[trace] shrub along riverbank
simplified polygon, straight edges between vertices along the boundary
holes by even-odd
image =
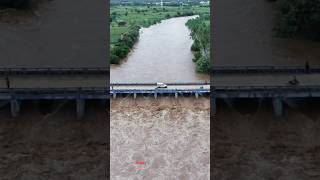
[[[279,36],[283,36],[290,37],[303,36],[308,38],[320,40],[320,0],[276,0],[277,6],[277,23],[275,29]]]
[[[194,42],[191,48],[191,49],[194,53],[194,57],[193,60],[196,64],[196,71],[202,73],[209,73],[210,67],[210,15],[208,14],[200,14],[200,16],[194,19],[189,20],[186,24],[189,28],[191,31],[191,37],[193,38]]]
[[[188,16],[202,13],[207,11],[208,7],[192,6],[178,7],[180,6],[166,6],[162,8],[158,6],[112,6],[110,16],[110,29],[111,33],[110,38],[110,64],[119,64],[123,58],[125,58],[132,48],[138,39],[139,35],[139,31],[141,27],[147,27],[157,23],[161,22],[161,20],[168,19],[174,17]]]

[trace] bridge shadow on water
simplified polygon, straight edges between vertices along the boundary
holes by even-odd
[[[21,102],[20,107],[20,111],[18,117],[14,118],[10,115],[11,111],[9,102],[2,102],[0,109],[0,116],[5,118],[0,119],[24,120],[24,117],[34,115],[36,119],[49,118],[55,118],[55,116],[59,116],[63,114],[70,120],[77,120],[76,113],[76,104],[74,100],[25,100]],[[82,121],[86,121],[92,115],[97,113],[105,116],[105,120],[109,115],[109,100],[86,100],[84,118],[83,116]]]
[[[223,112],[227,109],[231,109],[236,112],[240,114],[240,115],[249,116],[255,115],[257,113],[261,110],[261,107],[265,107],[264,108],[268,107],[268,113],[270,109],[273,115],[274,114],[272,109],[273,109],[272,99],[270,98],[261,99],[255,98],[233,98],[235,99],[229,98],[231,99],[223,99],[225,100],[219,99],[217,101],[217,114]],[[296,111],[307,116],[312,119],[316,118],[318,113],[320,114],[318,107],[320,107],[320,98],[290,98],[288,99],[283,99],[284,111],[283,110],[284,114],[285,117],[287,111],[292,111],[290,110]]]

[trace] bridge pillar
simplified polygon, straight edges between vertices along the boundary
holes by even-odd
[[[175,98],[178,98],[178,94],[179,93],[175,92]]]
[[[77,99],[76,102],[76,109],[77,119],[79,119],[83,118],[85,111],[85,100],[83,99]]]
[[[155,92],[154,94],[154,98],[157,98],[157,93]]]
[[[9,103],[9,101],[5,100],[1,101],[0,102],[0,109],[8,105]]]
[[[134,99],[136,99],[137,95],[137,93],[134,93]]]
[[[116,97],[116,93],[113,93],[113,99],[117,98]]]
[[[11,109],[11,113],[12,117],[17,117],[19,114],[20,108],[20,104],[17,100],[13,99],[11,99],[10,102]]]
[[[212,113],[216,114],[217,108],[216,102],[216,98],[212,97],[214,98],[211,98],[211,105],[210,103]]]
[[[98,99],[99,105],[99,106],[104,108],[105,110],[107,106],[107,100],[105,99],[100,99],[99,101]]]
[[[281,117],[283,114],[283,103],[281,98],[277,97],[278,98],[273,98],[273,99],[272,101],[275,114],[276,117]]]
[[[195,96],[197,100],[199,96],[199,95],[196,91]]]

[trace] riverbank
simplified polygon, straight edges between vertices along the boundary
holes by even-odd
[[[192,44],[191,50],[193,51],[194,55],[193,61],[196,63],[196,71],[200,73],[206,73],[208,74],[210,70],[210,13],[206,13],[208,14],[200,14],[200,16],[194,19],[189,20],[186,24],[190,29],[191,31],[191,36],[194,41],[193,46]]]
[[[207,11],[208,7],[196,6],[164,6],[162,9],[158,6],[112,6],[110,9],[110,46],[110,64],[119,64],[123,58],[125,58],[132,48],[138,39],[139,33],[140,28],[144,27],[148,27],[152,25],[160,22],[165,19],[168,19],[174,17],[191,16],[189,15],[199,14]]]

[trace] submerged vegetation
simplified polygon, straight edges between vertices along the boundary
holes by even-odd
[[[200,14],[200,16],[194,19],[189,20],[186,24],[190,29],[191,31],[191,36],[194,40],[194,42],[191,48],[191,49],[194,53],[194,58],[193,60],[196,64],[196,71],[202,73],[208,73],[210,69],[210,15],[208,14]]]
[[[139,31],[141,27],[147,27],[154,24],[158,23],[162,20],[174,17],[187,16],[197,14],[201,14],[208,11],[209,7],[193,6],[165,6],[161,8],[160,6],[123,6],[117,5],[111,7],[110,12],[110,20],[109,18],[110,26],[110,46],[111,44],[110,51],[110,64],[119,64],[123,58],[125,58],[132,48],[138,39],[139,35]]]
[[[290,37],[301,36],[308,37],[308,38],[320,40],[320,0],[277,0],[277,19],[276,31],[279,35],[284,36]]]

